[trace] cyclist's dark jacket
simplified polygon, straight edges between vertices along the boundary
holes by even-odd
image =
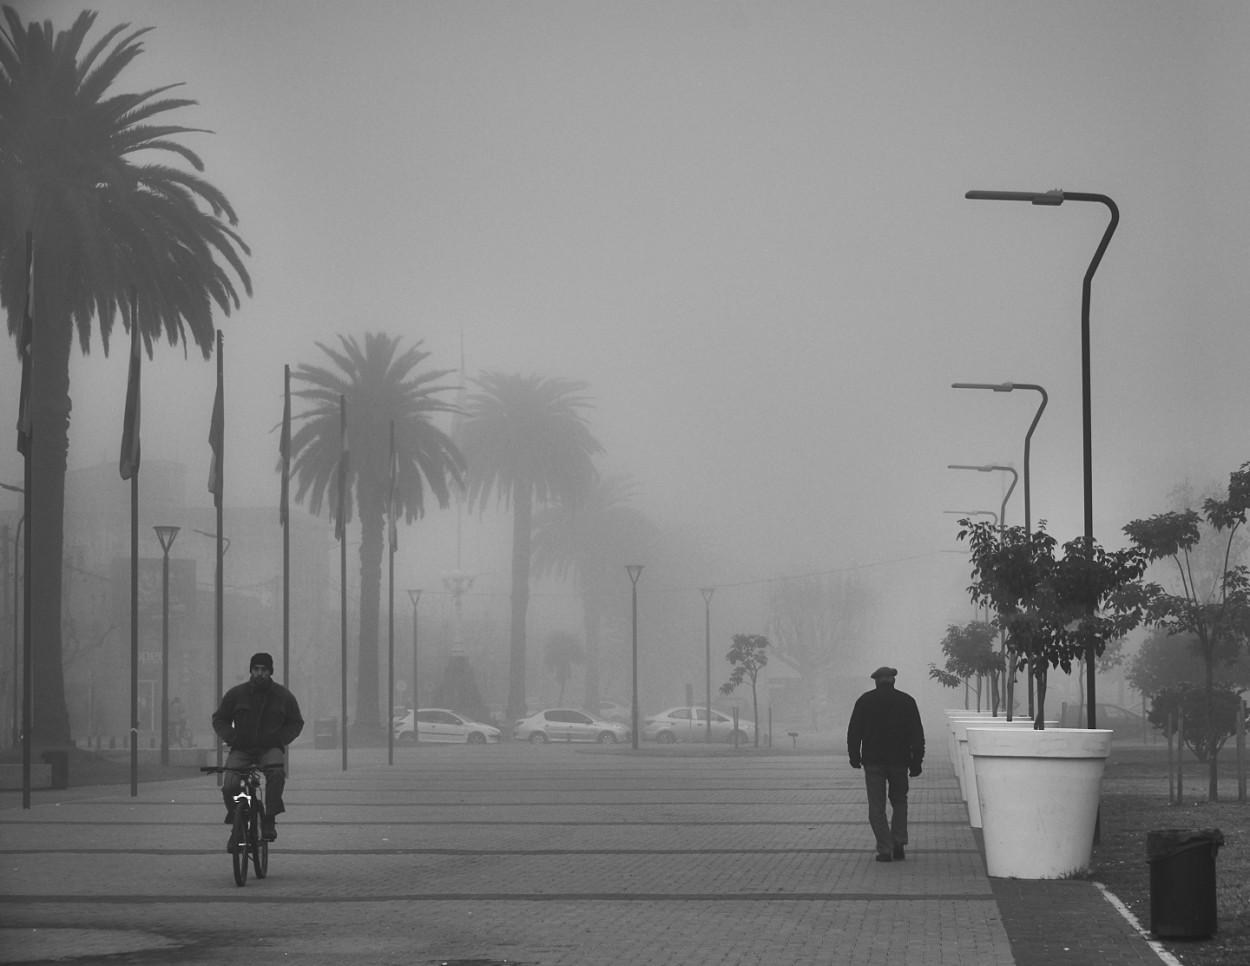
[[[848,753],[852,764],[905,766],[920,765],[923,760],[925,749],[923,727],[916,702],[908,693],[895,690],[893,684],[883,684],[861,695],[855,704],[848,727],[847,738]]]
[[[232,749],[265,749],[289,745],[301,732],[304,722],[296,699],[288,690],[272,681],[268,690],[255,689],[249,680],[231,689],[225,695],[219,707],[212,717],[214,732]]]

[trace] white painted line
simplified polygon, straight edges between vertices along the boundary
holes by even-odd
[[[1143,928],[1134,915],[1122,901],[1105,887],[1101,882],[1093,882],[1101,892],[1106,900],[1116,909],[1135,931],[1137,931],[1166,966],[1184,966],[1181,962],[1169,952]]]

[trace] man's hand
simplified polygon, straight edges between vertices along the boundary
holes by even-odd
[[[913,763],[909,768],[908,773],[910,777],[914,778],[919,776],[922,772],[922,768],[920,763]]]
[[[857,757],[855,757],[850,759],[850,764],[853,769],[860,769],[862,764],[861,760]]]

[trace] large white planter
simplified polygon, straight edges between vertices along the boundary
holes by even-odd
[[[1029,879],[1061,878],[1089,867],[1105,762],[1110,753],[1112,733],[1110,729],[1000,729],[976,727],[966,733],[974,768],[989,876]]]
[[[948,721],[947,732],[948,754],[956,775],[962,801],[967,801],[964,772],[957,739],[955,721],[958,719],[999,720],[992,717],[992,712],[963,709],[946,709],[945,713]]]
[[[957,766],[963,776],[964,799],[967,806],[970,826],[974,828],[982,828],[978,790],[972,758],[969,749],[967,732],[971,729],[987,728],[1016,729],[1033,729],[1033,720],[1026,715],[1016,715],[1010,722],[1005,717],[968,719],[955,719],[955,732],[959,759]],[[1047,721],[1046,726],[1056,725],[1058,721]]]

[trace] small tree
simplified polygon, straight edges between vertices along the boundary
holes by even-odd
[[[1245,522],[1250,503],[1250,461],[1231,474],[1226,499],[1206,498],[1201,519],[1196,510],[1172,511],[1129,523],[1123,529],[1135,546],[1150,561],[1169,559],[1175,564],[1180,580],[1180,593],[1171,593],[1155,582],[1145,586],[1145,618],[1148,623],[1166,629],[1169,634],[1189,635],[1204,666],[1204,684],[1208,705],[1200,719],[1207,725],[1215,727],[1215,672],[1218,664],[1232,662],[1250,637],[1250,573],[1244,565],[1230,566],[1236,532]],[[1195,571],[1191,554],[1202,538],[1200,523],[1203,518],[1215,534],[1228,534],[1223,544],[1223,572],[1204,582]],[[1217,755],[1209,756],[1209,801],[1218,801]],[[1207,739],[1208,746],[1215,741],[1213,736]]]
[[[1154,696],[1147,717],[1151,724],[1169,734],[1176,734],[1178,730],[1178,711],[1184,714],[1184,742],[1193,752],[1200,762],[1211,762],[1229,738],[1236,733],[1236,718],[1242,706],[1240,695],[1231,690],[1219,689],[1212,691],[1183,681],[1180,685],[1164,688]]]
[[[1030,534],[1021,527],[1001,529],[988,522],[974,524],[962,519],[959,539],[970,541],[973,571],[969,593],[973,604],[989,603],[997,613],[992,623],[1006,633],[1010,651],[1026,660],[1036,684],[1035,728],[1044,729],[1046,678],[1049,666],[1071,673],[1073,663],[1088,655],[1101,656],[1110,640],[1122,637],[1142,621],[1143,593],[1139,580],[1146,566],[1145,556],[1137,549],[1110,552],[1082,536],[1063,545],[1063,557],[1055,557],[1056,540],[1045,532],[1045,520]]]
[[[565,687],[572,674],[574,666],[583,662],[585,655],[582,645],[576,635],[568,632],[554,632],[548,639],[544,652],[543,664],[554,676],[559,687],[558,706],[563,707]]]
[[[753,712],[756,723],[754,743],[758,748],[759,740],[759,725],[757,684],[759,673],[768,664],[768,657],[765,652],[769,645],[769,641],[761,635],[747,634],[734,634],[733,645],[725,658],[733,665],[729,681],[720,687],[720,693],[727,695],[731,693],[745,680],[749,680],[752,692]],[[709,717],[709,729],[712,724]]]
[[[992,708],[996,713],[999,705],[999,679],[1005,664],[1003,654],[994,652],[992,643],[997,631],[989,622],[974,621],[965,625],[949,624],[941,646],[946,658],[944,667],[938,668],[933,662],[929,666],[929,676],[947,688],[957,688],[972,678],[977,679],[978,709],[980,705],[980,681],[982,677],[989,678]]]

